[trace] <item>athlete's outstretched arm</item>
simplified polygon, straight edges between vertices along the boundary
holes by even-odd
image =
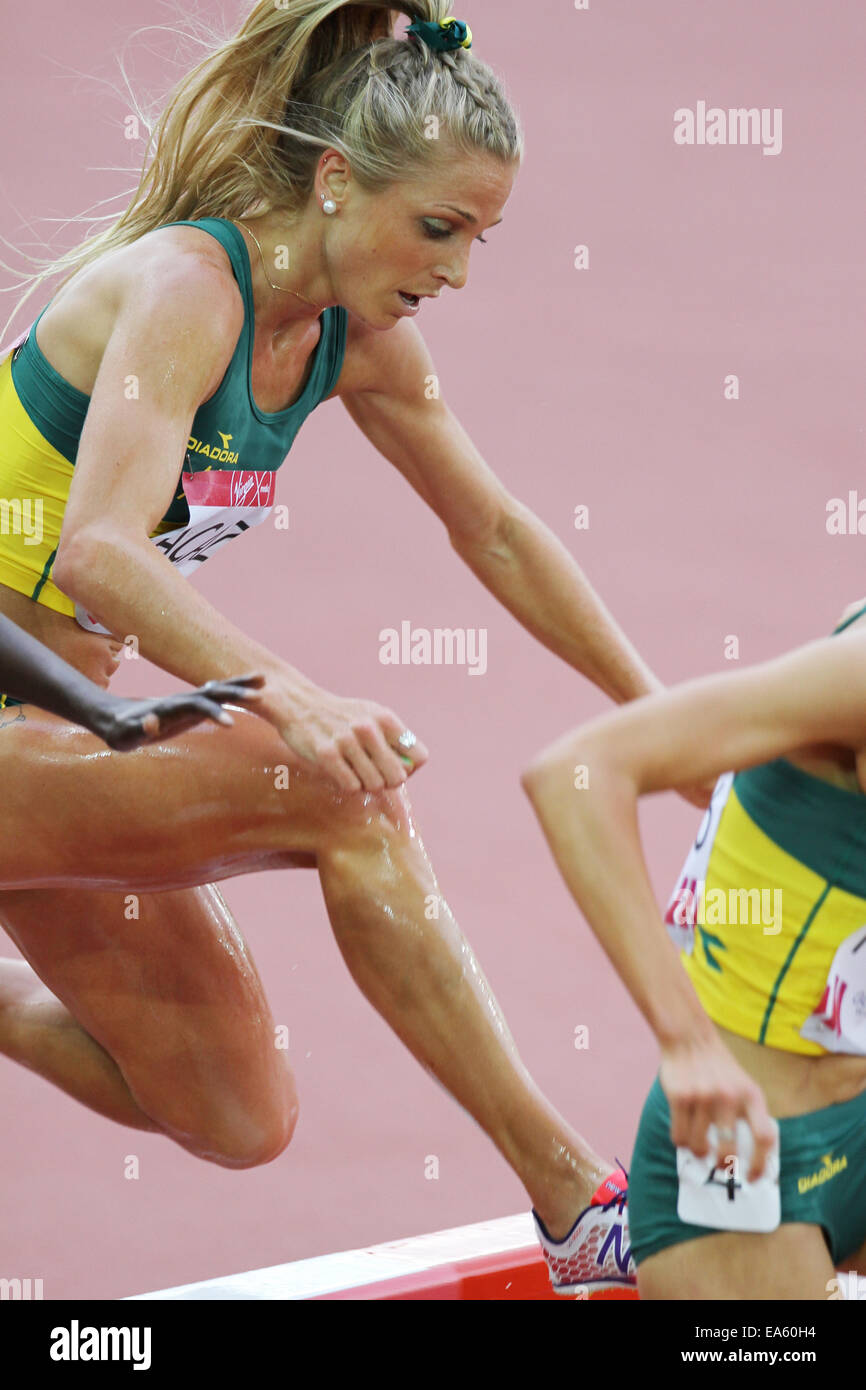
[[[224,683],[211,682],[197,690],[145,700],[129,699],[113,695],[99,686],[0,613],[0,688],[12,697],[37,706],[88,729],[117,751],[129,751],[151,741],[175,735],[207,718],[229,725],[234,721],[222,707],[225,702],[244,703],[257,700],[263,677],[251,676]]]
[[[812,744],[831,743],[856,749],[866,744],[866,633],[854,632],[815,642],[780,658],[738,673],[699,679],[642,699],[571,732],[543,751],[521,778],[565,881],[617,971],[655,1033],[662,1049],[662,1081],[671,1103],[673,1141],[705,1155],[708,1123],[729,1127],[738,1115],[749,1120],[757,1141],[752,1176],[761,1170],[771,1134],[761,1092],[725,1049],[703,1011],[668,935],[652,890],[639,835],[637,804],[639,796],[758,764]],[[588,786],[575,788],[575,767],[587,768]]]
[[[389,333],[369,333],[364,349],[368,379],[340,395],[348,412],[378,451],[396,467],[445,525],[452,547],[487,588],[538,640],[620,703],[663,687],[634,649],[563,544],[533,512],[505,489],[442,398],[429,399],[425,387],[436,375],[432,358],[416,325],[403,318]]]
[[[172,247],[144,253],[135,281],[123,290],[112,332],[101,359],[80,441],[52,577],[60,589],[83,606],[111,633],[136,636],[141,655],[195,687],[209,680],[230,681],[236,671],[262,671],[266,680],[254,712],[274,725],[290,747],[331,776],[343,791],[402,786],[408,775],[395,746],[405,727],[395,712],[366,700],[347,700],[328,692],[236,627],[181,576],[163,552],[149,540],[173,499],[195,411],[219,386],[238,340],[245,312],[234,278],[210,262]],[[423,765],[429,755],[420,738],[412,749],[412,772]]]

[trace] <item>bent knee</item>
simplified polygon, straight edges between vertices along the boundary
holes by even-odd
[[[415,835],[410,801],[405,786],[378,792],[359,792],[338,796],[329,801],[323,811],[319,852],[362,849],[367,852],[392,846],[396,843],[412,840]]]
[[[248,1168],[272,1162],[285,1150],[293,1137],[299,1114],[298,1097],[293,1073],[281,1053],[283,1064],[275,1072],[271,1066],[264,1072],[253,1075],[251,1068],[240,1087],[235,1078],[224,1078],[221,1084],[190,1084],[180,1092],[169,1093],[161,1087],[158,1101],[154,1103],[154,1087],[150,1086],[150,1102],[139,1092],[136,1097],[142,1109],[164,1134],[196,1157],[230,1168]]]
[[[207,1134],[195,1136],[175,1136],[182,1145],[197,1157],[226,1168],[241,1169],[256,1167],[272,1162],[285,1151],[292,1139],[297,1123],[299,1109],[296,1097],[266,1114],[260,1115],[234,1116],[230,1122],[214,1125]]]

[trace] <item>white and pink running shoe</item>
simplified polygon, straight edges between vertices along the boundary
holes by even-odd
[[[626,1171],[620,1165],[600,1186],[565,1238],[560,1241],[553,1241],[536,1211],[532,1213],[555,1293],[566,1297],[590,1299],[597,1298],[638,1299],[637,1278],[629,1238],[627,1206],[628,1180]]]

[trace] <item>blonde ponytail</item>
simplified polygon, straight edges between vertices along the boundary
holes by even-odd
[[[168,222],[209,216],[238,217],[251,208],[299,210],[308,198],[322,149],[334,146],[350,160],[353,175],[365,190],[373,193],[432,164],[446,137],[465,153],[484,152],[508,163],[522,158],[524,136],[496,74],[468,49],[436,53],[416,37],[394,38],[396,17],[439,22],[449,15],[447,0],[409,0],[399,9],[366,0],[259,0],[237,33],[223,41],[212,35],[213,50],[176,85],[152,131],[139,184],[124,212],[113,224],[56,259],[37,263],[41,269],[21,282],[31,286],[16,305],[5,327],[43,280],[66,270],[65,280],[102,255]]]

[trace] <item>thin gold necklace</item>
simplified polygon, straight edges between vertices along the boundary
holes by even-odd
[[[317,305],[298,292],[274,284],[268,275],[265,261],[260,243],[251,228],[233,219],[230,219],[233,223],[251,236],[258,249],[265,279],[273,290],[280,292],[289,293],[293,295],[320,312]]]

